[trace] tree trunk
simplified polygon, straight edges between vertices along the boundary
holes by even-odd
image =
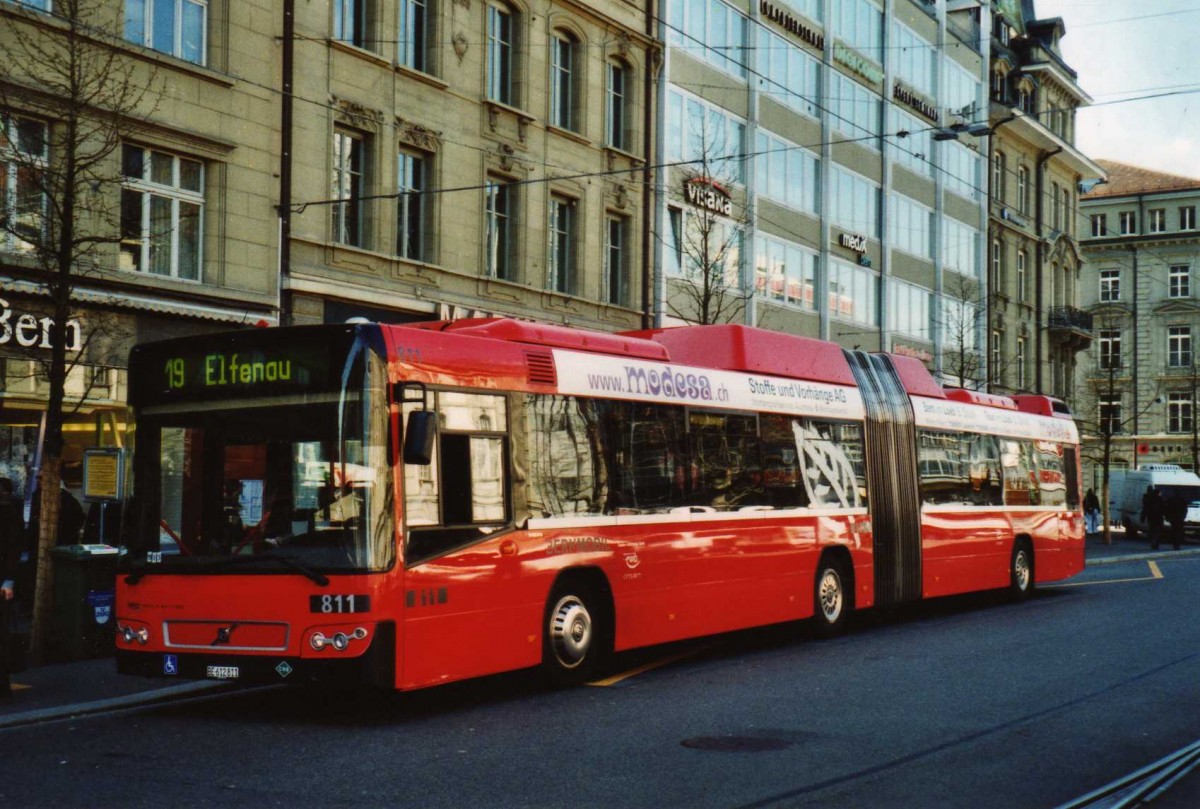
[[[31,663],[36,665],[45,662],[49,646],[48,642],[51,629],[54,625],[53,598],[54,565],[50,550],[57,545],[60,497],[61,461],[56,457],[47,457],[43,461],[40,473],[39,501],[32,505],[39,517],[39,530],[36,539],[36,577],[34,593],[34,605],[31,628],[29,658]]]

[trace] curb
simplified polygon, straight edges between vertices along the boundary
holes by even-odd
[[[50,707],[13,714],[0,716],[0,730],[66,718],[82,716],[119,709],[130,708],[189,697],[197,694],[230,688],[230,683],[202,682],[182,684],[124,696]]]
[[[1151,550],[1108,557],[1088,559],[1085,562],[1085,567],[1121,563],[1135,561],[1143,561],[1200,556],[1200,548],[1185,548],[1178,550]]]

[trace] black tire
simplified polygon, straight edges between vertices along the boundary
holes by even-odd
[[[822,558],[818,566],[814,581],[813,600],[814,613],[813,617],[814,631],[818,638],[825,639],[836,637],[845,631],[850,614],[853,609],[853,593],[850,577],[843,562],[835,557],[826,556]]]
[[[592,586],[577,580],[568,580],[556,584],[547,602],[543,622],[543,668],[551,685],[557,687],[579,685],[592,679],[612,652],[612,629],[605,603]]]
[[[1026,599],[1033,593],[1035,586],[1034,556],[1028,541],[1019,540],[1014,546],[1010,564],[1010,577],[1009,592],[1014,601],[1022,601]]]

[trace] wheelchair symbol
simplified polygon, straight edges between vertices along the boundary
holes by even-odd
[[[164,656],[163,661],[163,675],[176,675],[179,673],[177,656],[169,654]]]

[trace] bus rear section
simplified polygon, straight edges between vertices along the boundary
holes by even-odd
[[[138,346],[131,358],[131,398],[135,411],[134,495],[128,510],[127,553],[117,582],[117,651],[119,671],[153,676],[282,681],[313,677],[343,677],[392,685],[395,654],[395,616],[400,595],[395,575],[395,518],[386,367],[376,326],[291,331],[257,330]]]

